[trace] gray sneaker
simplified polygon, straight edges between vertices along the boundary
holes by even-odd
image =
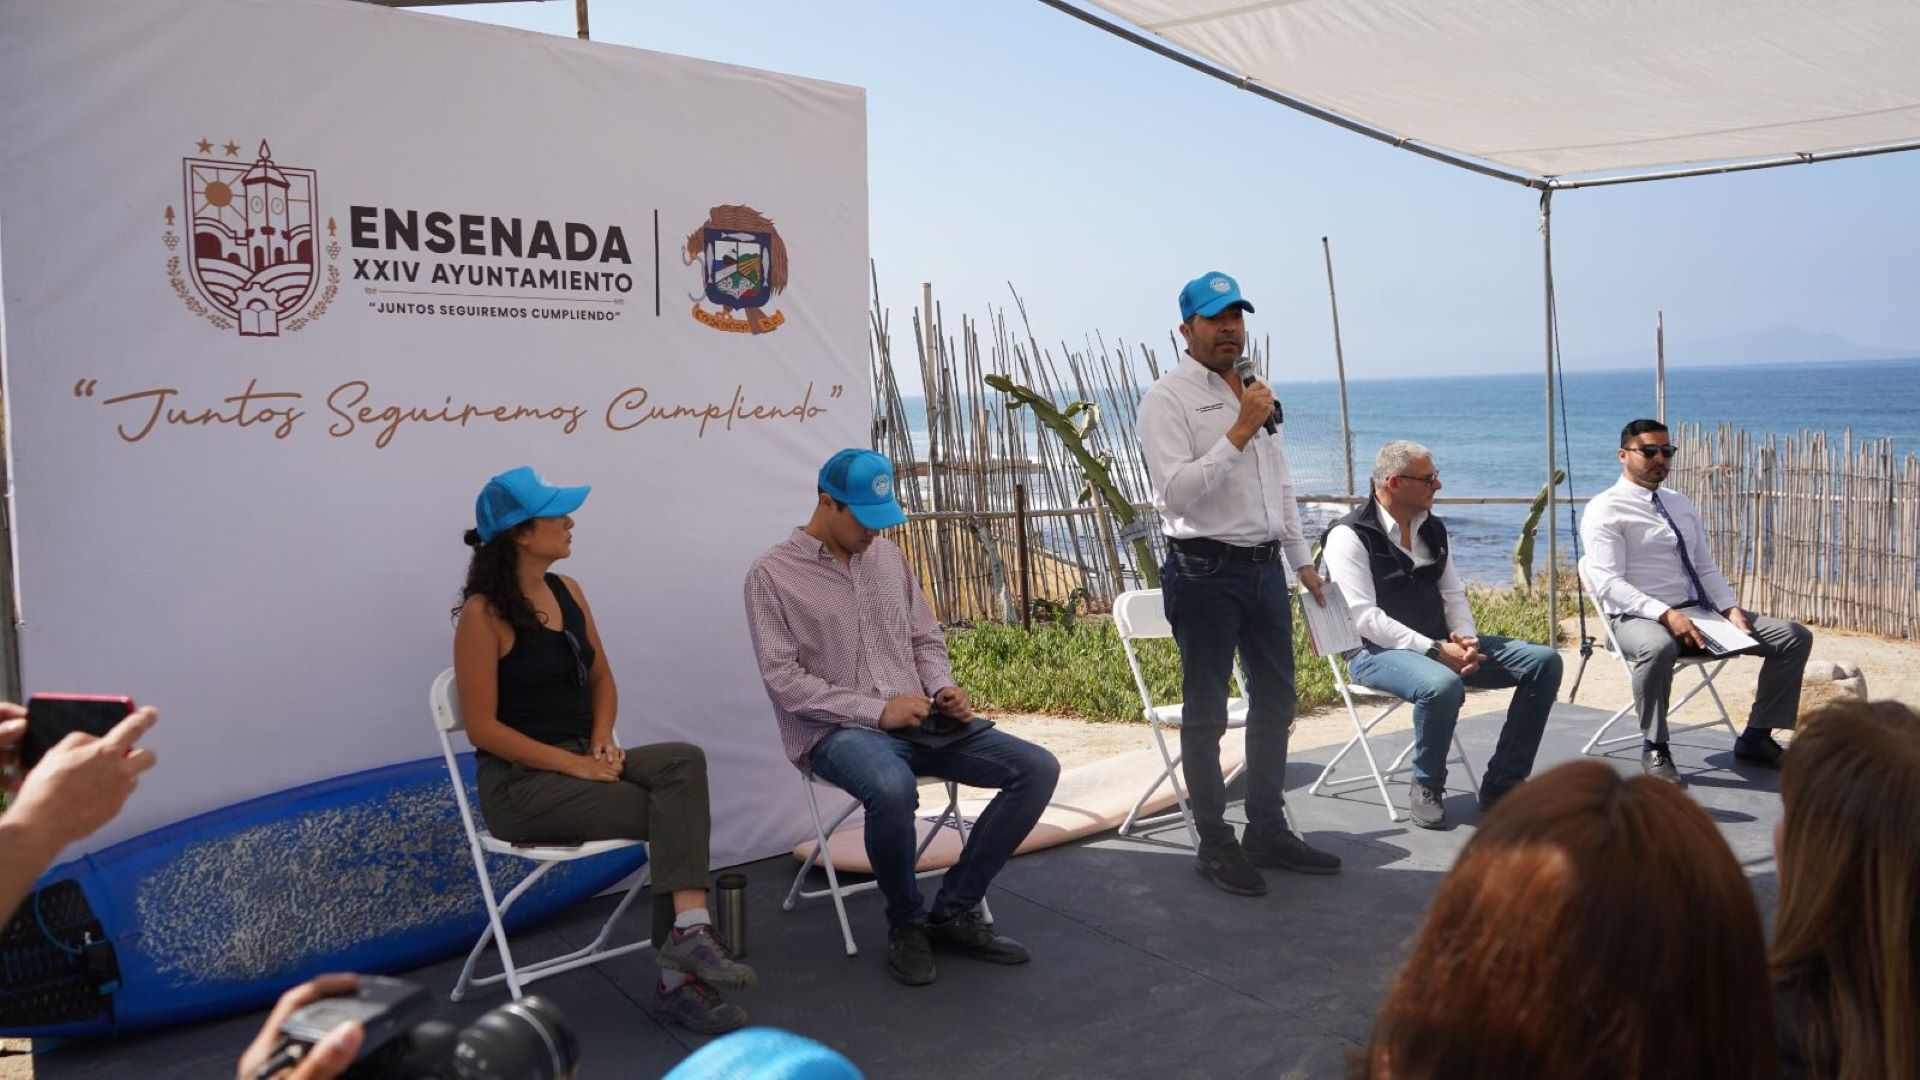
[[[696,978],[690,978],[672,991],[661,992],[656,985],[656,1001],[661,1010],[672,1020],[699,1034],[714,1035],[732,1031],[745,1025],[748,1020],[745,1010],[724,1000],[718,991]]]
[[[657,961],[660,968],[686,973],[703,982],[731,989],[746,989],[757,985],[757,975],[751,967],[734,959],[726,947],[713,936],[709,926],[699,925],[683,931],[677,929],[669,933],[667,942],[657,950]]]
[[[1444,793],[1442,789],[1423,784],[1414,780],[1409,787],[1408,805],[1413,824],[1424,829],[1440,829],[1446,825],[1446,816],[1443,803]]]

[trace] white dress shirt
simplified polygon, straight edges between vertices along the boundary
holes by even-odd
[[[1590,502],[1579,525],[1584,549],[1580,564],[1603,611],[1612,615],[1629,614],[1653,619],[1686,602],[1694,591],[1681,561],[1677,536],[1651,500],[1654,493],[1624,476]],[[1664,488],[1658,491],[1661,504],[1685,538],[1688,556],[1708,596],[1703,598],[1718,612],[1735,606],[1736,595],[1714,560],[1701,519],[1691,501],[1679,492]]]
[[[1208,538],[1243,547],[1279,540],[1290,567],[1296,569],[1310,564],[1310,549],[1304,537],[1280,433],[1257,432],[1244,449],[1235,447],[1225,435],[1239,415],[1239,399],[1231,385],[1187,354],[1161,378],[1142,396],[1136,424],[1158,511],[1168,536],[1181,539]]]
[[[1329,533],[1322,554],[1329,580],[1339,584],[1360,636],[1380,647],[1425,652],[1436,640],[1411,629],[1378,606],[1370,560],[1362,540],[1350,525],[1337,525]],[[1469,637],[1477,636],[1464,585],[1458,575],[1449,550],[1438,584],[1445,610],[1449,632]],[[1384,507],[1374,504],[1380,526],[1397,548],[1410,556],[1416,569],[1433,565],[1436,560],[1418,530],[1430,514],[1423,510],[1411,521],[1412,546],[1401,545],[1399,527]]]

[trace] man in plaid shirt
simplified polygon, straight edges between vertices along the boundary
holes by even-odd
[[[954,682],[940,629],[900,549],[879,534],[908,520],[892,493],[893,467],[886,457],[870,451],[846,448],[821,467],[812,517],[754,563],[745,582],[745,605],[758,663],[790,759],[799,768],[846,791],[864,806],[866,849],[887,907],[889,973],[907,985],[925,985],[935,979],[934,947],[997,963],[1024,964],[1031,956],[1018,942],[996,935],[977,910],[987,886],[1036,823],[1056,786],[1059,764],[1048,750],[998,730],[974,714],[968,694]],[[1000,791],[970,829],[968,843],[927,910],[915,876],[917,777],[931,777]]]

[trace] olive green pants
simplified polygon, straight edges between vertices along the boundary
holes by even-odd
[[[704,751],[688,742],[664,742],[626,749],[620,781],[592,781],[514,763],[487,754],[478,755],[477,776],[480,810],[491,834],[510,843],[566,843],[610,839],[647,840],[654,912],[652,934],[656,946],[663,942],[674,918],[671,894],[682,889],[708,889],[710,810]],[[590,747],[585,739],[555,745],[572,753],[585,754]]]

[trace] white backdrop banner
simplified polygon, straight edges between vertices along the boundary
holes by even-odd
[[[189,815],[303,782],[436,753],[425,690],[451,657],[451,618],[469,554],[460,539],[486,477],[528,463],[559,484],[592,483],[567,563],[592,603],[620,689],[622,742],[689,739],[710,756],[717,862],[769,855],[801,837],[807,818],[753,663],[740,600],[746,567],[810,512],[816,466],[838,447],[867,442],[865,101],[855,88],[334,0],[0,0],[0,308],[25,689],[125,693],[163,709],[150,743],[162,759],[119,820],[88,843],[90,849]]]

